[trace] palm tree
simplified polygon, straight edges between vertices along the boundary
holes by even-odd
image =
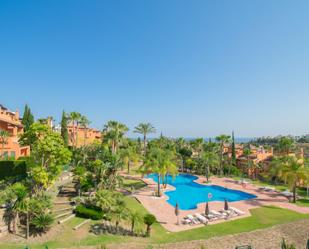
[[[216,141],[219,142],[220,146],[220,174],[223,175],[223,165],[224,157],[223,159],[224,151],[224,144],[229,142],[230,141],[230,137],[231,136],[227,135],[222,134],[222,135],[216,137]]]
[[[72,125],[73,134],[72,139],[72,147],[75,148],[76,148],[77,144],[77,138],[78,140],[77,134],[78,124],[81,118],[81,114],[78,112],[77,112],[73,111],[75,112],[70,112],[69,115],[69,120],[71,121]]]
[[[4,147],[6,143],[7,145],[8,139],[10,136],[9,132],[4,130],[0,130],[0,142],[2,146],[1,147],[1,157],[4,158]]]
[[[129,215],[129,219],[131,223],[131,230],[132,234],[134,233],[134,229],[135,225],[136,225],[142,222],[143,219],[140,213],[141,212],[130,210]]]
[[[147,154],[144,162],[140,169],[141,173],[153,173],[157,174],[157,188],[158,186],[157,195],[161,197],[161,192],[160,187],[162,181],[163,183],[165,179],[168,174],[175,176],[177,173],[177,167],[174,162],[174,157],[173,152],[165,150],[155,147],[153,147]]]
[[[127,147],[129,148],[121,149],[120,152],[120,156],[122,159],[125,166],[126,164],[127,168],[127,173],[130,174],[130,166],[132,161],[136,162],[137,160],[138,162],[138,154],[135,152],[133,147]]]
[[[200,157],[202,150],[203,150],[204,140],[203,138],[198,138],[196,139],[191,141],[190,143],[193,149],[197,154],[197,157]]]
[[[146,148],[147,138],[147,134],[154,133],[156,132],[155,128],[153,127],[151,123],[140,123],[137,127],[136,125],[134,132],[137,133],[138,133],[143,135],[144,149],[144,156],[146,153]]]
[[[108,141],[111,145],[111,149],[113,154],[116,154],[119,144],[123,139],[125,134],[129,129],[128,128],[125,124],[120,123],[116,121],[108,121],[108,122],[104,127],[103,131],[104,139]]]
[[[275,159],[273,166],[275,166],[275,170],[274,171],[277,177],[287,183],[289,187],[293,192],[293,201],[295,204],[296,200],[296,191],[298,187],[302,184],[304,185],[308,183],[309,183],[309,168],[305,166],[303,160],[299,159],[295,157],[285,156],[287,157],[283,157]]]
[[[144,223],[145,223],[147,227],[146,230],[146,236],[148,237],[150,236],[151,226],[153,224],[157,221],[155,216],[151,214],[146,214],[144,217]]]
[[[246,158],[247,165],[246,166],[246,170],[249,177],[250,174],[250,170],[252,167],[254,163],[253,162],[250,158],[250,156],[252,153],[251,148],[250,150],[250,146],[249,146],[243,150],[243,154]]]
[[[219,159],[217,153],[214,151],[207,151],[202,154],[201,159],[202,159],[205,166],[205,176],[207,180],[207,182],[209,181],[210,169],[210,167],[214,167],[218,165],[219,161]]]
[[[90,123],[90,122],[87,118],[87,117],[83,115],[83,116],[80,117],[80,119],[79,124],[83,127],[84,131],[84,147],[86,144],[87,134],[87,130],[88,126]]]

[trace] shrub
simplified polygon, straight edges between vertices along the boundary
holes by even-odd
[[[33,224],[37,230],[42,231],[46,231],[52,224],[54,220],[54,218],[50,215],[52,214],[40,214],[33,218],[33,221],[32,219],[31,224]]]
[[[75,212],[78,217],[87,218],[94,220],[99,220],[104,218],[104,214],[103,214],[102,210],[101,210],[97,207],[87,207],[81,204],[75,208]]]
[[[0,161],[0,180],[7,178],[12,177],[20,179],[24,179],[27,175],[27,165],[26,161],[22,160],[3,160],[5,161]]]

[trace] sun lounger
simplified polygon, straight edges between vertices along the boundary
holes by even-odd
[[[273,187],[265,186],[264,189],[266,191],[275,191],[275,188]]]
[[[226,218],[227,214],[221,213],[217,211],[213,210],[212,211],[211,209],[210,214],[215,216],[217,219],[221,219]]]
[[[191,224],[200,224],[199,220],[193,216],[191,215],[187,215],[187,217],[191,222]]]
[[[239,215],[243,215],[246,213],[236,208],[232,207],[228,208],[233,211]]]
[[[279,193],[281,193],[281,194],[287,197],[292,197],[293,195],[293,193],[287,190]]]
[[[208,223],[208,221],[205,217],[198,213],[196,213],[195,216],[201,223],[206,224]]]

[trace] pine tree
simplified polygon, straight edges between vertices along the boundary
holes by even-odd
[[[67,127],[68,119],[66,114],[64,110],[62,114],[61,127],[61,135],[64,141],[65,146],[67,147],[68,145],[68,131]]]
[[[30,126],[34,123],[34,117],[32,113],[31,114],[31,110],[27,104],[26,103],[25,107],[22,120],[22,123],[24,127],[24,131],[25,131],[29,130]]]

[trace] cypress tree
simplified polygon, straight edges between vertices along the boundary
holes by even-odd
[[[29,130],[30,126],[34,123],[34,117],[32,113],[31,114],[31,110],[27,104],[26,103],[24,110],[22,121],[22,123],[24,127],[24,131],[25,131]]]
[[[236,163],[236,156],[235,145],[234,134],[234,130],[232,133],[232,156],[231,154],[232,158],[232,164],[235,165]]]
[[[65,146],[68,146],[68,131],[67,127],[68,119],[66,114],[64,110],[62,114],[61,127],[61,135],[63,139]]]

